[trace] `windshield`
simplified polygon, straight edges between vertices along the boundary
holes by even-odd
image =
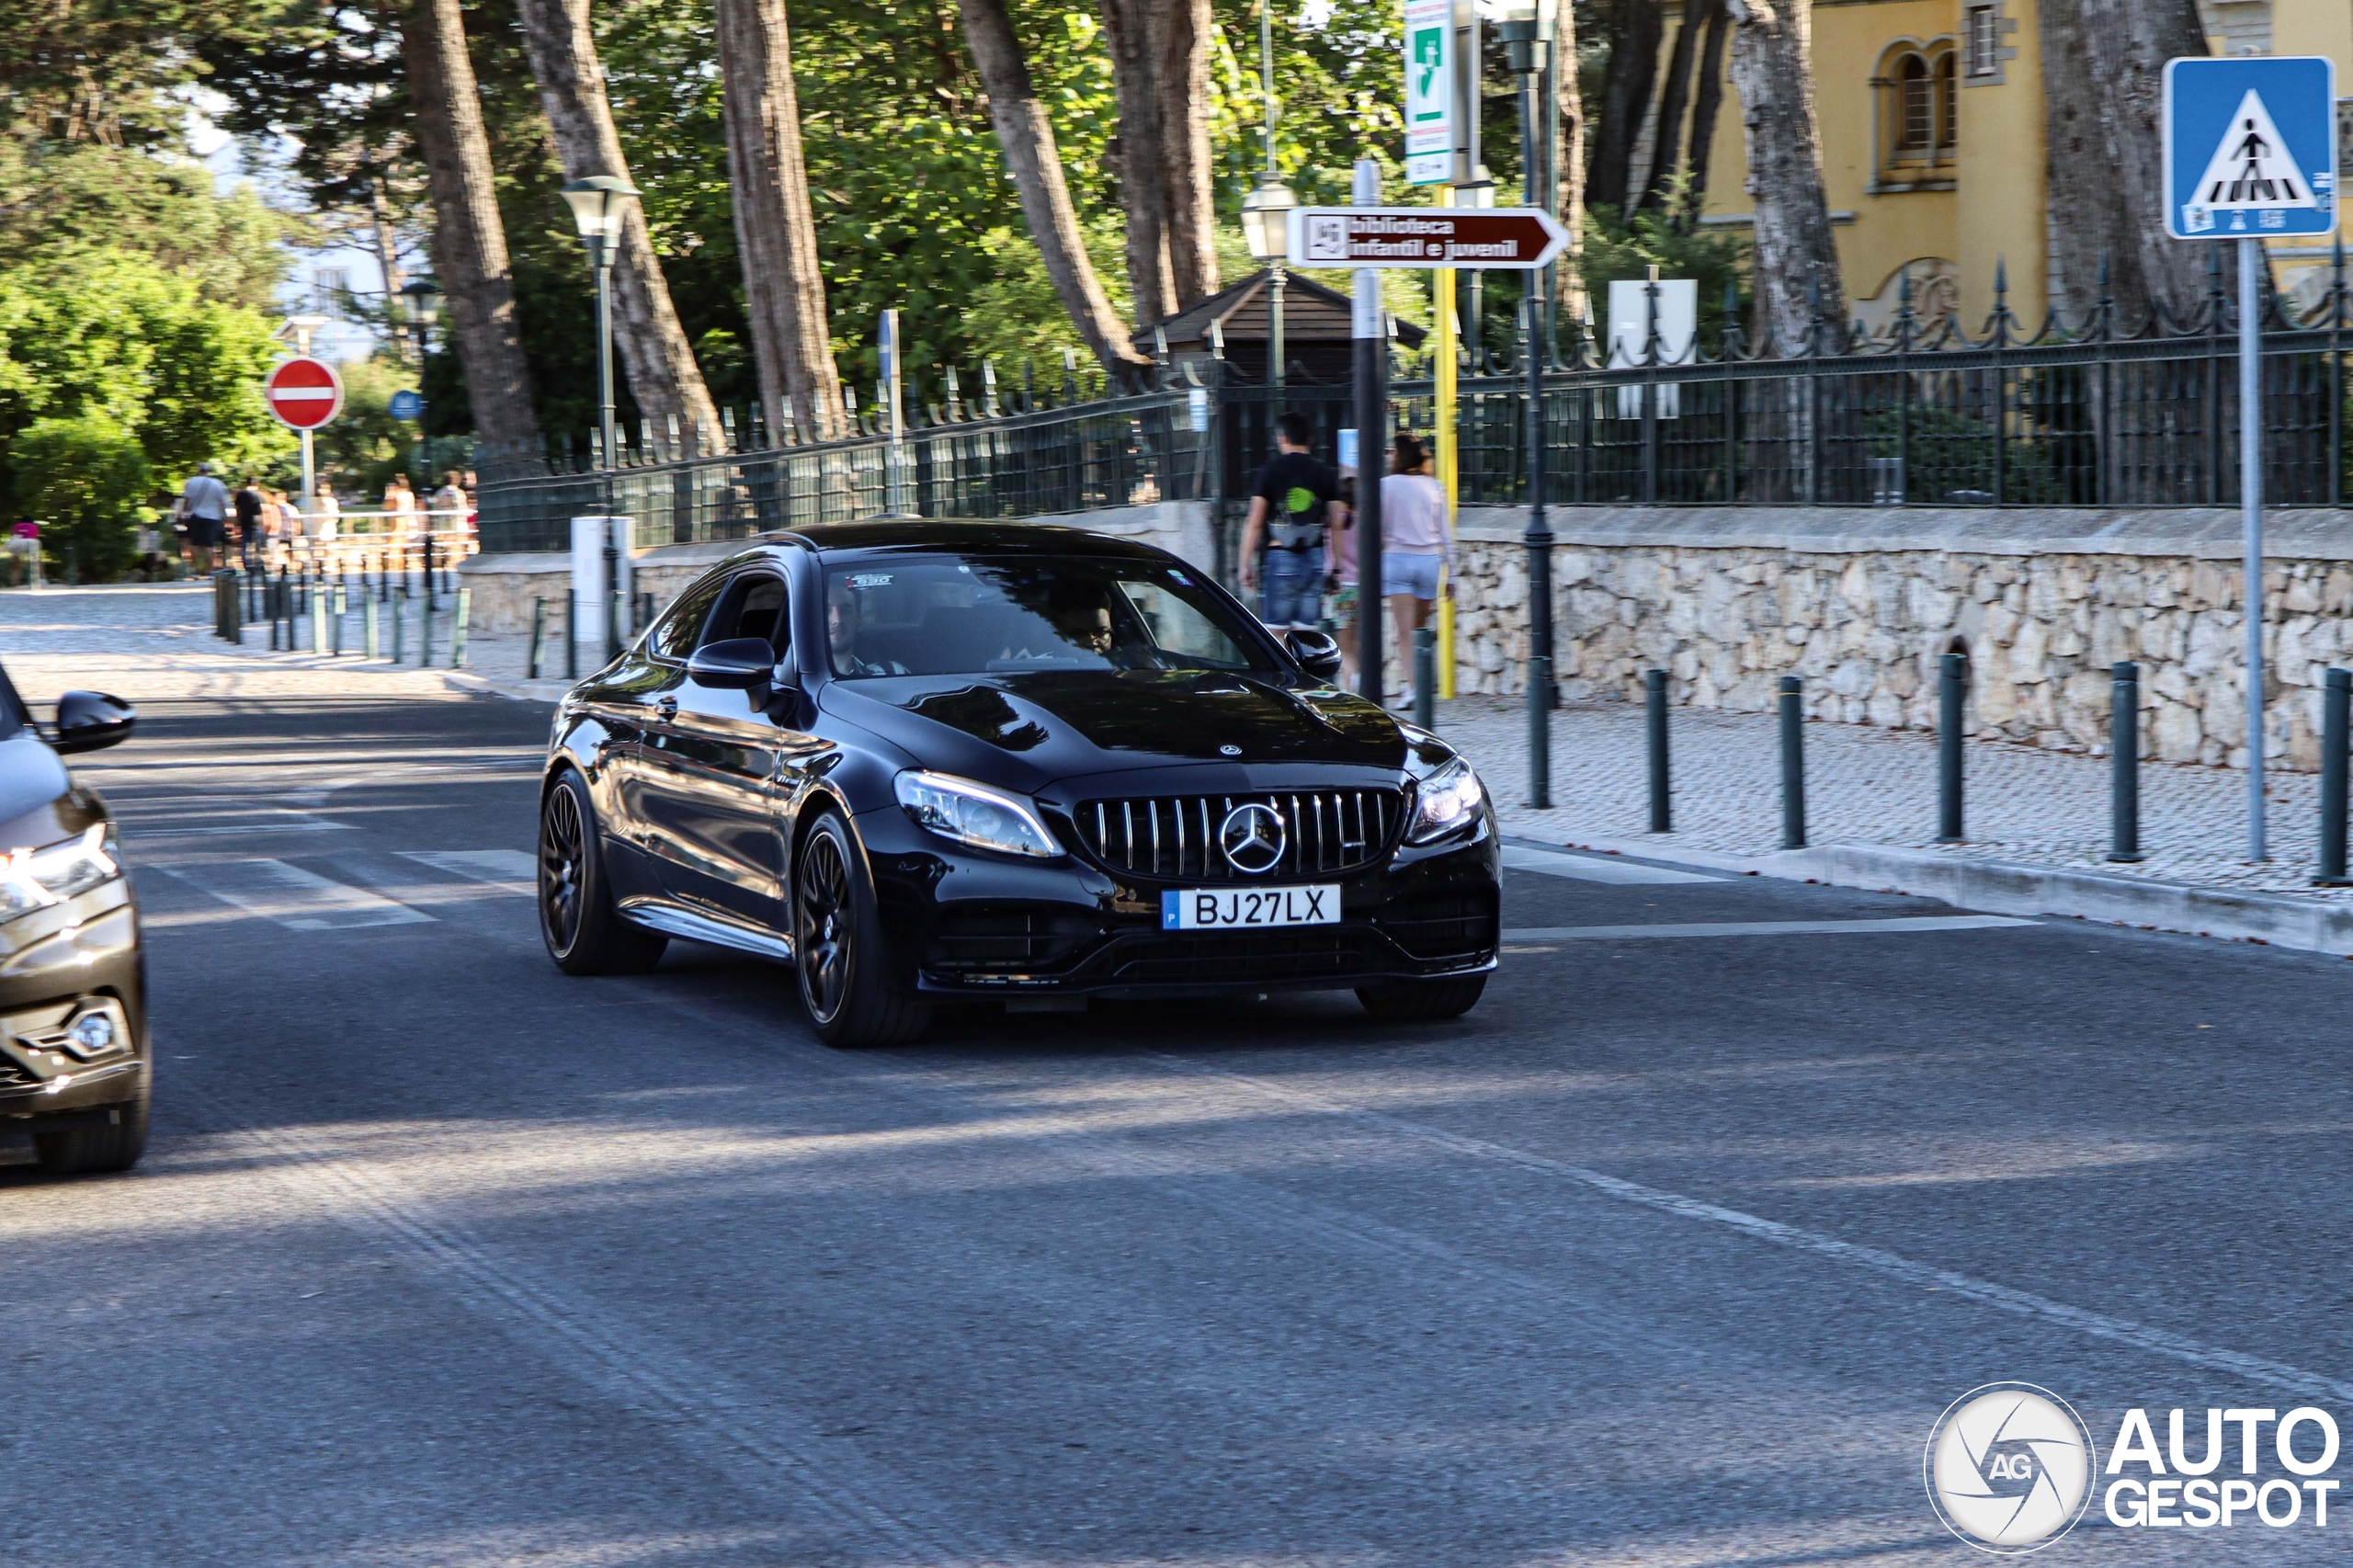
[[[833,673],[839,678],[1070,671],[1277,671],[1278,667],[1230,608],[1216,598],[1192,568],[1149,561],[1040,556],[892,555],[830,567],[826,574],[826,619]]]

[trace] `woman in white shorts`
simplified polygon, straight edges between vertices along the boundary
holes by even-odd
[[[1411,670],[1415,631],[1427,624],[1432,607],[1438,595],[1440,568],[1451,566],[1452,540],[1444,492],[1431,473],[1431,457],[1423,440],[1408,432],[1395,434],[1388,474],[1381,479],[1382,554],[1381,592],[1391,608],[1399,654]],[[1403,684],[1395,706],[1407,708],[1415,697],[1410,680]]]

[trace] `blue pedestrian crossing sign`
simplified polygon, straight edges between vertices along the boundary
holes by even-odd
[[[2165,70],[2164,133],[2167,233],[2179,239],[2257,239],[2270,236],[2326,235],[2336,229],[2336,150],[2334,64],[2325,57],[2175,58]]]
[[[394,420],[414,421],[420,416],[424,409],[424,400],[418,392],[411,389],[394,392],[390,400],[388,412]]]

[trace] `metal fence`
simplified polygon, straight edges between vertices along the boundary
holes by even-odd
[[[1905,300],[1891,329],[1876,336],[1825,325],[1808,352],[1772,358],[1755,354],[1735,327],[1684,364],[1601,365],[1586,331],[1543,380],[1548,503],[1557,505],[2227,506],[2237,502],[2235,320],[2218,282],[2197,318],[2120,331],[2109,306],[2070,327],[2052,317],[2025,335],[1999,300],[1984,334],[1972,338],[1949,317],[1924,330]],[[1219,357],[1160,373],[1161,391],[1082,402],[1067,375],[1061,405],[968,415],[953,391],[897,439],[867,428],[853,439],[665,460],[657,449],[608,471],[547,469],[481,486],[483,550],[563,550],[571,517],[601,511],[631,516],[640,545],[733,539],[797,524],[902,513],[982,518],[1048,516],[1166,499],[1240,500],[1254,468],[1273,455],[1272,423],[1279,408],[1307,413],[1323,456],[1336,456],[1336,432],[1356,423],[1347,384],[1255,382]],[[2321,304],[2299,315],[2271,294],[2263,338],[2265,498],[2277,506],[2347,504],[2347,292],[2340,262]],[[1527,501],[1525,335],[1517,369],[1483,352],[1457,382],[1460,499],[1470,505]],[[1430,432],[1437,410],[1427,366],[1392,365],[1392,417],[1399,426]]]
[[[571,517],[601,513],[631,517],[638,546],[739,540],[768,529],[905,513],[956,517],[1021,517],[1080,512],[1207,494],[1210,438],[1195,429],[1188,388],[965,418],[952,403],[898,437],[870,433],[841,441],[662,460],[632,461],[620,468],[551,472],[487,480],[479,487],[481,540],[483,551],[565,551]]]

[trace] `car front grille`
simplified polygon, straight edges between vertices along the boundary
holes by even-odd
[[[1156,936],[1131,939],[1117,946],[1108,971],[1110,979],[1135,983],[1230,983],[1341,978],[1382,967],[1379,939],[1361,930],[1334,926],[1243,932]]]
[[[1284,822],[1286,843],[1277,863],[1245,880],[1269,881],[1347,873],[1371,863],[1387,850],[1402,822],[1403,794],[1389,787],[1107,800],[1081,802],[1073,809],[1074,824],[1087,853],[1111,870],[1169,880],[1211,881],[1245,880],[1219,849],[1219,835],[1227,815],[1237,806],[1255,803],[1271,807]]]
[[[1499,933],[1496,903],[1492,894],[1442,894],[1416,900],[1393,912],[1379,915],[1376,922],[1412,958],[1427,960],[1479,955],[1495,949]]]
[[[940,920],[925,947],[923,968],[949,974],[991,971],[1036,971],[1055,966],[1100,936],[1097,920],[1077,911],[985,905],[949,911]]]

